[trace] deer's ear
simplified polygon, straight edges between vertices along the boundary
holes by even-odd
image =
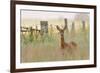
[[[61,31],[61,30],[58,25],[56,26],[57,30]]]

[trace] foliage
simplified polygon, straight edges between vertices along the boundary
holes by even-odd
[[[38,36],[37,38],[36,35],[37,34],[31,35],[22,35],[21,33],[21,59],[22,57],[21,62],[32,62],[47,61],[54,61],[69,60],[80,60],[89,59],[89,30],[85,30],[85,31],[80,30],[76,32],[66,32],[64,33],[64,37],[66,42],[75,41],[78,45],[78,50],[74,49],[72,53],[69,53],[67,49],[65,47],[65,50],[61,50],[60,45],[60,37],[59,33],[52,33],[52,35],[48,34],[44,34],[43,36],[39,35]],[[64,53],[64,55],[61,54]]]

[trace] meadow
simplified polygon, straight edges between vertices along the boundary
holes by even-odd
[[[33,36],[30,36],[30,34],[26,35],[21,34],[21,38],[20,36],[21,40],[20,39],[21,43],[21,61],[22,63],[31,62],[40,62],[55,61],[61,61],[76,60],[85,60],[89,59],[89,29],[88,29],[84,31],[82,31],[81,29],[78,31],[69,32],[65,31],[64,34],[64,36],[65,42],[70,43],[68,42],[73,41],[77,43],[78,47],[77,49],[72,49],[74,50],[70,53],[66,47],[64,50],[61,50],[60,45],[60,39],[61,35],[60,37],[59,33],[44,34],[42,37],[38,34],[34,34]],[[64,55],[62,55],[62,52],[64,52]],[[39,37],[34,37],[37,36]]]

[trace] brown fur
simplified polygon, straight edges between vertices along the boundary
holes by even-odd
[[[58,25],[57,27],[58,31],[60,32],[61,40],[61,49],[70,48],[76,48],[77,46],[77,44],[73,41],[69,42],[71,43],[66,43],[64,40],[64,34],[65,26],[64,29],[60,29]]]

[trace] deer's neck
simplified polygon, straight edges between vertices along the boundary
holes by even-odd
[[[61,47],[63,50],[64,46],[64,42],[65,44],[64,40],[64,36],[65,35],[61,36]]]

